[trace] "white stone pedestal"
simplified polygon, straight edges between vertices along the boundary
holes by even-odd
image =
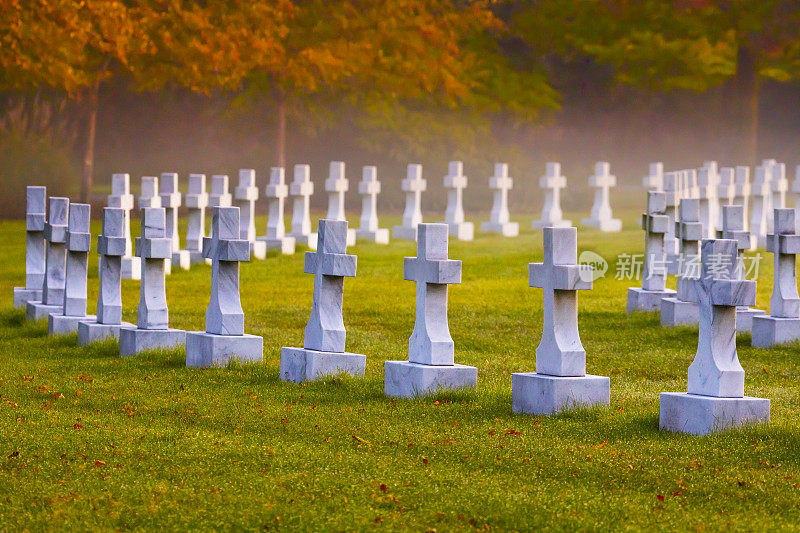
[[[186,333],[184,330],[166,329],[141,329],[134,327],[129,328],[121,328],[119,332],[120,350],[120,356],[132,356],[148,350],[165,349],[172,349],[180,346],[184,346],[186,341]]]
[[[473,389],[477,387],[477,367],[456,364],[448,365],[430,365],[415,363],[408,361],[385,361],[385,394],[390,397],[413,398],[443,392],[467,388]]]
[[[669,327],[695,325],[699,324],[699,308],[696,303],[682,300],[675,297],[669,297],[661,299],[660,312],[660,322],[662,326]]]
[[[63,310],[63,305],[47,305],[37,301],[29,301],[26,305],[26,315],[28,320],[35,321],[46,319],[52,313],[60,314]]]
[[[513,373],[512,378],[512,410],[516,413],[539,415],[549,415],[564,411],[583,407],[606,406],[610,404],[610,377],[590,375],[578,376],[552,376],[534,373]]]
[[[78,323],[78,343],[82,346],[86,346],[92,343],[112,338],[119,339],[119,333],[121,328],[135,328],[136,326],[127,322],[123,322],[119,324],[103,324],[97,323],[96,319],[92,321],[85,320]]]
[[[59,313],[59,314],[53,313],[49,315],[48,324],[48,334],[52,336],[55,335],[66,335],[77,332],[80,321],[96,320],[96,315],[72,316],[67,316]]]
[[[283,347],[281,351],[280,370],[280,380],[299,383],[305,381],[313,381],[340,374],[349,374],[356,377],[363,377],[365,372],[366,355],[343,352],[325,352],[302,348]]]
[[[236,335],[219,335],[198,331],[196,332],[188,332],[186,336],[186,367],[198,367],[225,366],[230,360],[237,360],[243,362],[261,362],[263,358],[263,337],[248,334]]]
[[[687,393],[666,392],[660,394],[660,410],[659,429],[668,431],[703,435],[740,426],[769,422],[770,414],[770,399],[747,397],[728,398],[696,395]]]
[[[671,289],[657,290],[647,290],[637,287],[628,288],[627,313],[629,314],[636,311],[659,311],[661,308],[661,300],[664,298],[674,297],[677,292]]]
[[[27,303],[41,301],[42,295],[42,289],[29,289],[22,287],[14,287],[13,294],[13,304],[15,308],[22,309],[26,309]]]
[[[775,345],[788,343],[800,339],[800,318],[788,318],[774,317],[766,314],[762,316],[754,316],[752,319],[752,346],[756,347],[765,348],[771,347]]]

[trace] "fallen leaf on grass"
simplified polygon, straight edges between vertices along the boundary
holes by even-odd
[[[388,490],[386,485],[385,484],[381,484],[379,488],[380,488],[381,491],[385,493]]]
[[[657,497],[658,500],[662,502],[666,499],[665,498],[662,494],[658,494]]]
[[[105,466],[106,465],[105,461],[100,460],[96,460],[94,463],[94,466],[100,468]]]
[[[511,436],[518,436],[522,434],[520,432],[513,429],[507,429],[504,431],[504,435]]]
[[[372,444],[368,441],[356,435],[352,435],[352,438],[360,443],[368,445],[372,446],[370,445]]]

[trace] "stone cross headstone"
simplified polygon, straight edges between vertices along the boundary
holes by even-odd
[[[716,227],[719,208],[719,203],[717,195],[717,190],[719,183],[719,179],[715,162],[714,165],[705,166],[699,169],[697,173],[697,186],[699,193],[698,197],[699,201],[699,220],[702,225],[703,238],[714,238],[716,235]]]
[[[664,249],[667,271],[670,274],[677,274],[679,258],[679,243],[675,233],[675,224],[678,219],[678,206],[682,197],[682,191],[688,195],[689,189],[680,185],[685,182],[686,172],[668,172],[663,175],[663,188],[665,195],[666,207],[665,214],[669,217],[669,222],[666,234],[664,236]]]
[[[703,435],[747,424],[767,422],[769,418],[770,400],[744,396],[744,372],[738,359],[736,344],[736,319],[738,306],[749,306],[755,302],[756,285],[754,281],[736,279],[737,241],[721,239],[706,239],[702,245],[703,262],[700,278],[695,281],[694,299],[700,307],[699,339],[696,355],[688,371],[687,393],[668,392],[660,394],[660,429],[669,431]]]
[[[161,207],[161,199],[159,195],[159,183],[157,177],[146,176],[141,178],[141,184],[140,195],[137,201],[139,209],[150,208],[156,208]]]
[[[317,251],[305,253],[304,273],[314,274],[314,289],[311,315],[305,328],[303,348],[282,347],[281,351],[280,378],[285,381],[299,382],[316,380],[328,376],[344,373],[359,377],[364,375],[366,356],[345,352],[346,331],[344,326],[342,310],[344,277],[356,277],[357,256],[346,254],[347,222],[323,219],[319,221]]]
[[[295,251],[295,238],[285,233],[284,210],[285,201],[289,194],[289,187],[285,182],[284,171],[283,167],[271,167],[269,182],[265,189],[265,197],[269,199],[268,216],[266,234],[258,239],[265,242],[267,250],[278,249],[282,254],[292,255]]]
[[[140,296],[137,312],[137,327],[122,327],[119,334],[121,356],[134,355],[146,350],[161,349],[172,349],[185,344],[186,331],[169,328],[169,315],[166,298],[165,281],[165,266],[172,256],[172,238],[166,234],[166,214],[164,208],[146,208],[141,211],[141,236],[135,240],[136,253],[142,260],[142,276],[140,284]]]
[[[204,238],[203,253],[212,263],[211,296],[205,317],[206,331],[188,332],[186,336],[186,366],[191,367],[204,367],[225,365],[232,359],[255,362],[263,360],[263,337],[244,334],[244,315],[240,298],[239,273],[239,262],[250,260],[250,243],[240,237],[239,209],[235,207],[213,207],[211,237]]]
[[[83,320],[95,320],[95,315],[87,315],[87,298],[88,254],[91,245],[90,222],[90,205],[71,203],[69,209],[69,214],[66,244],[66,272],[63,307],[61,312],[51,313],[49,317],[48,331],[49,335],[62,335],[77,332],[79,322]]]
[[[627,313],[638,311],[653,311],[660,310],[661,298],[673,296],[676,292],[666,288],[666,272],[664,240],[670,221],[666,211],[666,193],[650,191],[647,195],[647,211],[642,217],[642,228],[645,232],[645,253],[642,277],[642,287],[632,287],[628,288]]]
[[[610,378],[586,374],[586,353],[582,345],[578,329],[577,291],[592,289],[592,266],[577,264],[577,228],[561,228],[545,227],[543,231],[543,263],[529,263],[529,286],[543,288],[543,327],[541,339],[536,351],[536,373],[512,373],[512,410],[517,413],[548,415],[580,407],[597,406],[607,406],[610,402]]]
[[[63,308],[66,271],[66,249],[69,203],[69,199],[61,197],[50,197],[47,220],[44,227],[44,237],[46,242],[45,274],[42,289],[42,301],[28,301],[26,305],[26,312],[28,320],[39,320],[48,318],[50,313],[60,313]]]
[[[716,227],[723,228],[723,207],[729,205],[735,205],[736,188],[735,181],[735,169],[731,167],[724,167],[720,169],[720,176],[719,183],[717,187],[717,194],[719,205]]]
[[[45,258],[46,248],[45,235],[46,213],[46,188],[42,186],[27,186],[26,191],[26,279],[24,287],[13,287],[13,304],[15,308],[26,308],[27,302],[42,302],[42,291],[45,275]]]
[[[228,207],[232,206],[232,196],[229,191],[229,179],[228,175],[213,175],[211,181],[211,187],[210,192],[208,195],[208,207]]]
[[[745,229],[744,207],[740,205],[728,205],[722,207],[723,218],[722,229],[718,233],[717,237],[736,241],[738,249],[737,260],[736,279],[741,280],[745,279],[744,251],[750,249],[750,234]],[[739,332],[750,332],[752,328],[752,320],[754,316],[763,315],[765,311],[745,306],[738,306],[737,311],[736,325]]]
[[[234,206],[240,208],[240,238],[250,242],[250,247],[253,257],[263,260],[266,256],[266,243],[256,240],[255,217],[255,203],[258,199],[259,195],[259,190],[256,184],[256,179],[255,170],[251,169],[239,169],[239,182],[234,192]]]
[[[616,176],[610,174],[610,164],[607,162],[597,162],[595,168],[595,174],[589,177],[589,186],[595,189],[594,203],[591,209],[591,216],[582,220],[581,224],[596,228],[603,232],[619,232],[622,228],[622,223],[620,219],[613,218],[612,210],[610,204],[609,193],[611,188],[616,186]]]
[[[800,165],[797,165],[796,169],[795,178],[792,183],[792,193],[794,197],[794,203],[796,226],[796,232],[800,234]]]
[[[767,236],[767,251],[773,254],[774,258],[773,289],[770,301],[770,315],[754,316],[752,327],[752,345],[758,347],[769,347],[794,341],[800,338],[800,298],[798,294],[795,264],[797,255],[800,251],[800,235],[796,233],[794,210],[790,208],[779,208],[774,210],[774,233]]]
[[[407,176],[401,183],[401,188],[405,195],[405,207],[401,225],[393,227],[392,234],[394,239],[416,240],[417,236],[417,227],[423,220],[421,208],[421,198],[422,194],[427,188],[427,181],[422,178],[422,164],[409,164],[407,167]]]
[[[349,181],[346,177],[345,172],[345,166],[344,162],[335,161],[330,163],[329,168],[329,176],[324,183],[325,192],[328,192],[328,209],[326,219],[333,220],[346,221],[345,204],[345,194],[349,189]],[[354,229],[348,229],[346,245],[351,246],[356,243],[356,235]]]
[[[459,240],[472,241],[474,237],[474,225],[470,222],[466,222],[463,207],[463,191],[467,186],[468,182],[468,178],[463,175],[463,163],[460,161],[450,161],[448,167],[448,173],[443,179],[445,189],[448,189],[448,197],[445,216],[445,222],[449,227],[450,234]]]
[[[362,209],[359,228],[356,232],[357,239],[361,239],[381,244],[389,244],[389,230],[384,228],[379,228],[379,221],[377,213],[377,197],[381,190],[381,184],[377,178],[377,168],[374,166],[364,166],[362,170],[362,179],[358,185],[358,189],[359,193],[362,197]]]
[[[493,202],[489,222],[482,222],[480,227],[482,232],[495,232],[507,237],[516,237],[519,233],[519,223],[510,221],[510,215],[508,207],[508,194],[513,186],[513,179],[508,176],[508,165],[504,163],[496,163],[494,167],[494,174],[489,181],[489,188],[494,190],[493,197]]]
[[[126,173],[112,174],[112,193],[107,198],[107,203],[109,207],[122,209],[124,213],[124,234],[126,249],[121,261],[122,277],[125,279],[132,279],[136,280],[140,279],[140,263],[139,258],[134,256],[132,243],[130,226],[131,212],[134,207],[134,198],[130,188],[130,176]]]
[[[773,163],[771,170],[771,191],[772,195],[771,204],[772,209],[782,208],[786,208],[786,194],[789,189],[789,184],[786,175],[786,167],[784,163]]]
[[[733,202],[734,205],[741,205],[743,208],[744,223],[745,223],[744,229],[749,231],[749,207],[751,190],[750,183],[750,169],[746,166],[735,166],[734,182],[735,190]]]
[[[209,196],[206,190],[206,174],[190,174],[188,178],[188,191],[185,197],[185,204],[188,209],[188,222],[186,238],[186,249],[189,253],[190,261],[193,264],[205,262],[202,251],[203,241],[206,233],[205,229],[206,209],[209,203]]]
[[[118,338],[120,327],[134,327],[130,323],[122,321],[121,281],[122,277],[122,260],[126,251],[125,220],[125,211],[121,208],[106,207],[103,211],[102,232],[97,239],[97,248],[99,256],[99,289],[96,318],[92,320],[83,320],[78,323],[78,341],[80,345],[85,346],[93,342],[111,338]]]
[[[312,231],[310,216],[310,198],[314,191],[314,185],[310,178],[310,169],[309,165],[303,164],[294,165],[294,176],[290,186],[290,195],[294,198],[292,216],[290,235],[295,238],[297,244],[305,245],[312,250],[315,250],[317,246],[317,234]]]
[[[172,239],[172,253],[171,264],[184,270],[188,270],[191,266],[191,261],[189,251],[181,249],[179,233],[178,229],[179,209],[182,203],[182,196],[179,190],[179,179],[177,173],[162,173],[159,181],[160,189],[161,206],[166,210],[166,237]]]
[[[649,191],[661,192],[663,189],[662,180],[663,182],[663,163],[659,162],[651,163],[650,162],[648,175],[642,179],[642,186]]]
[[[563,219],[563,215],[560,203],[560,190],[566,187],[567,182],[565,177],[561,174],[560,163],[556,162],[550,162],[546,164],[546,175],[541,177],[539,182],[540,188],[545,189],[545,200],[542,209],[540,220],[533,220],[532,225],[533,229],[541,229],[548,226],[555,227],[571,227],[571,221]]]
[[[475,388],[477,384],[477,368],[454,363],[454,343],[449,331],[447,316],[448,285],[461,283],[461,261],[448,259],[448,224],[420,224],[418,226],[417,257],[404,257],[404,279],[416,282],[416,315],[414,329],[409,340],[409,361],[385,361],[385,395],[395,397],[414,397],[434,393],[440,390],[467,388]]]
[[[770,214],[771,196],[771,186],[769,178],[769,167],[762,165],[755,168],[755,177],[751,187],[752,201],[752,207],[750,217],[750,223],[751,241],[755,247],[761,248],[765,246],[768,232],[768,225],[767,218]]]
[[[697,303],[693,301],[691,294],[694,290],[694,281],[700,276],[700,242],[704,237],[703,225],[700,221],[700,199],[686,199],[681,200],[679,207],[679,220],[676,224],[676,235],[680,243],[680,255],[677,284],[677,289],[675,297],[666,297],[661,300],[661,307],[660,322],[662,326],[671,327],[682,325],[691,325],[699,323],[699,309]]]

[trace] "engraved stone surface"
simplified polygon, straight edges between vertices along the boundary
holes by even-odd
[[[571,221],[563,219],[563,215],[560,203],[560,193],[561,189],[565,188],[567,183],[566,178],[561,174],[560,163],[556,162],[549,162],[546,166],[546,175],[541,177],[539,182],[540,188],[545,189],[545,198],[541,214],[541,219],[532,222],[532,228],[538,230],[548,226],[553,227],[571,227]]]
[[[392,227],[392,237],[396,239],[411,240],[416,240],[417,236],[417,226],[422,223],[421,198],[422,194],[427,188],[427,181],[422,178],[422,164],[409,164],[407,168],[407,176],[401,183],[401,188],[405,195],[405,206],[401,225]]]
[[[460,161],[450,161],[448,168],[448,174],[443,178],[444,188],[448,190],[448,197],[444,222],[448,224],[450,235],[459,240],[469,241],[473,240],[474,234],[474,225],[470,222],[466,222],[463,207],[463,191],[467,186],[468,182],[468,178],[463,175],[463,163]]]
[[[293,254],[295,250],[295,239],[291,235],[287,235],[285,231],[284,208],[285,201],[289,194],[289,188],[285,182],[283,167],[271,167],[269,183],[265,190],[265,195],[269,200],[269,208],[266,234],[258,239],[265,242],[267,250],[276,249],[285,254]]]
[[[25,287],[14,287],[13,292],[13,307],[24,309],[29,301],[42,301],[42,290],[44,282],[46,262],[45,258],[46,250],[45,234],[44,230],[46,221],[46,188],[41,186],[27,186],[26,193],[26,277]]]
[[[50,313],[59,313],[63,311],[66,273],[66,247],[69,204],[69,199],[61,197],[50,197],[47,221],[44,227],[44,235],[47,245],[46,252],[44,281],[42,287],[42,301],[28,301],[26,305],[26,312],[28,320],[39,320],[47,318]]]
[[[313,194],[314,190],[314,185],[310,178],[310,165],[300,164],[294,166],[294,175],[293,180],[290,185],[290,195],[294,198],[290,236],[294,237],[297,244],[304,245],[315,251],[317,245],[317,234],[311,231],[310,208],[310,198]]]
[[[496,163],[494,167],[494,174],[489,181],[489,188],[494,190],[492,207],[490,217],[490,221],[481,223],[481,231],[486,232],[495,232],[507,237],[516,237],[519,233],[519,223],[510,221],[510,215],[508,205],[508,193],[513,187],[513,179],[508,176],[508,165],[504,163]]]
[[[255,204],[259,195],[259,190],[256,184],[255,170],[251,169],[239,169],[239,182],[234,193],[234,206],[239,207],[240,211],[240,238],[249,241],[252,255],[258,259],[264,259],[266,256],[266,244],[262,241],[256,240],[255,217]]]
[[[597,162],[595,168],[595,174],[589,177],[589,186],[595,189],[595,195],[590,217],[582,220],[581,224],[596,228],[604,232],[619,232],[622,228],[622,223],[620,219],[613,218],[609,197],[610,189],[616,186],[616,176],[610,174],[610,164],[606,162]]]
[[[381,184],[377,178],[377,168],[374,166],[364,166],[362,170],[362,179],[358,185],[358,189],[359,193],[362,197],[362,209],[360,221],[360,226],[356,232],[356,238],[382,244],[389,244],[389,229],[379,228],[379,221],[377,213],[377,197],[381,190]]]

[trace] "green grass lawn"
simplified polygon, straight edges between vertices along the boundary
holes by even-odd
[[[638,283],[613,279],[614,269],[591,290],[579,292],[580,328],[590,373],[611,376],[611,408],[586,410],[548,418],[516,415],[511,412],[511,372],[535,371],[535,351],[541,335],[542,290],[528,287],[528,262],[541,261],[541,237],[521,218],[523,234],[514,240],[480,234],[474,243],[450,242],[450,257],[463,260],[463,283],[450,289],[449,320],[458,362],[479,367],[479,390],[411,401],[387,399],[383,394],[383,361],[407,358],[407,343],[414,324],[414,283],[402,280],[402,256],[415,255],[412,242],[356,246],[358,277],[345,280],[344,310],[348,351],[367,355],[366,377],[297,385],[278,381],[280,346],[300,346],[310,310],[313,276],[302,273],[303,255],[275,256],[241,266],[245,331],[264,337],[264,363],[200,370],[186,368],[184,351],[156,352],[122,360],[115,341],[81,349],[76,336],[49,338],[46,323],[27,324],[23,311],[12,310],[12,286],[24,284],[24,222],[0,222],[0,529],[201,529],[400,530],[659,529],[738,530],[795,529],[800,521],[800,425],[798,387],[800,352],[797,345],[767,350],[751,349],[749,335],[739,335],[739,357],[746,371],[746,394],[772,399],[771,425],[700,438],[658,432],[659,392],[686,390],[687,369],[697,348],[697,328],[661,329],[657,314],[625,315],[626,289]],[[210,267],[202,265],[166,278],[171,327],[201,331],[210,288]],[[627,212],[625,232],[610,236],[581,228],[578,249],[595,251],[608,259],[643,250],[643,233],[636,226],[636,212]],[[773,256],[765,253],[759,281],[758,307],[768,310]],[[135,321],[139,282],[123,280],[124,320]],[[97,257],[91,252],[89,311],[94,311],[97,292]],[[385,216],[381,224],[388,228],[398,220]]]

